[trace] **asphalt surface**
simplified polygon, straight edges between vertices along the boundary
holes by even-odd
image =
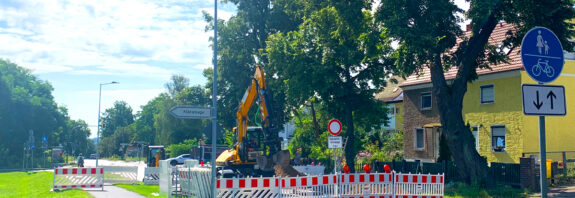
[[[144,196],[138,194],[113,185],[106,185],[105,184],[103,192],[101,189],[86,189],[85,191],[87,192],[95,198],[144,198]]]
[[[556,187],[550,188],[548,193],[547,194],[548,197],[565,198],[575,198],[575,187],[574,183],[569,185]],[[530,196],[531,197],[541,197],[541,193],[537,193]]]

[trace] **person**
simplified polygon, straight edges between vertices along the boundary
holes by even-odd
[[[77,163],[78,167],[84,167],[84,159],[82,155],[82,153],[80,153],[77,159]]]

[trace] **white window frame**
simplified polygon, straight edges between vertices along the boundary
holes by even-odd
[[[423,128],[417,127],[415,128],[414,129],[414,146],[415,150],[425,150],[425,129]],[[417,140],[417,131],[420,130],[421,130],[423,135],[422,140],[422,147],[418,148],[417,143],[418,143]]]
[[[431,92],[421,92],[420,95],[420,109],[423,110],[428,110],[432,109],[433,103],[433,97]],[[423,107],[423,99],[424,95],[429,95],[430,99],[430,106],[428,107]]]
[[[475,127],[475,131],[473,130],[471,130],[473,137],[474,135],[475,141],[475,146],[477,151],[479,152],[479,125],[473,125],[471,126],[472,128],[470,129],[474,129]],[[473,136],[474,131],[475,133]]]
[[[495,93],[494,84],[484,84],[486,85],[481,85],[480,88],[480,104],[494,104],[495,100]],[[484,103],[483,98],[483,88],[487,88],[485,87],[491,87],[493,91],[493,100],[491,101],[485,101]]]
[[[505,125],[492,125],[490,126],[491,132],[491,148],[492,152],[506,152],[507,145],[505,144],[507,143],[506,138],[507,134],[506,127]],[[502,150],[500,151],[495,150],[494,146],[496,143],[496,141],[494,145],[494,140],[493,129],[496,128],[503,128],[505,131],[505,133],[503,137],[504,142],[503,144],[504,146]],[[497,136],[495,137],[499,137],[501,136]]]

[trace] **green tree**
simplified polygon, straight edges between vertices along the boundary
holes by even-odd
[[[134,122],[134,116],[132,113],[132,109],[126,102],[122,101],[116,101],[113,107],[105,110],[102,116],[101,121],[101,137],[108,137],[114,134],[115,130],[120,127],[124,127],[129,125]]]
[[[173,97],[175,97],[178,93],[184,89],[189,86],[189,79],[181,75],[175,75],[171,76],[171,82],[165,84],[166,89],[167,89],[169,94]]]
[[[387,74],[386,66],[391,65],[393,62],[385,58],[392,51],[384,32],[379,30],[379,24],[375,22],[370,12],[370,2],[364,1],[328,1],[316,5],[310,2],[310,7],[317,9],[304,16],[305,20],[298,30],[287,33],[279,33],[269,37],[267,52],[270,67],[277,71],[274,75],[286,84],[287,96],[288,100],[300,103],[316,95],[327,107],[328,112],[335,117],[342,119],[345,131],[341,134],[347,139],[345,154],[348,165],[354,171],[354,163],[357,150],[362,146],[355,130],[358,127],[369,130],[377,127],[385,121],[385,110],[381,102],[374,100],[374,94],[384,87]],[[357,123],[365,124],[365,126],[356,126]]]
[[[88,125],[85,121],[81,120],[68,120],[67,125],[65,129],[63,134],[61,134],[62,138],[68,147],[71,147],[66,149],[70,154],[77,155],[80,153],[86,154],[94,152],[96,150],[90,150],[94,148],[93,141],[89,140],[90,132]]]
[[[404,76],[410,75],[424,67],[428,67],[430,72],[433,86],[433,94],[437,100],[443,132],[448,146],[452,153],[460,176],[468,183],[487,183],[487,161],[478,154],[475,148],[472,134],[463,121],[462,113],[463,99],[467,89],[467,84],[477,78],[476,68],[483,68],[506,61],[507,49],[512,49],[518,47],[524,34],[534,26],[542,26],[550,28],[560,39],[565,50],[573,50],[574,43],[568,40],[574,36],[573,25],[567,21],[573,18],[575,13],[572,7],[572,1],[564,0],[543,1],[539,0],[497,0],[469,1],[470,9],[466,11],[459,8],[451,1],[446,0],[430,1],[382,0],[377,10],[377,17],[383,24],[388,31],[388,35],[400,43],[395,55],[397,59],[396,65],[401,71]],[[515,25],[514,31],[509,32],[508,37],[501,45],[493,45],[488,43],[489,37],[500,20]],[[464,19],[457,17],[458,13],[463,13],[467,19],[471,21],[472,34],[466,38],[458,25]],[[455,79],[448,84],[443,72],[454,67],[458,69]],[[458,45],[457,38],[463,39]]]
[[[268,62],[265,55],[267,37],[277,32],[285,32],[296,29],[302,19],[293,16],[289,13],[291,9],[296,10],[300,7],[295,1],[287,0],[274,1],[266,0],[229,0],[237,6],[237,14],[227,21],[219,20],[218,25],[218,110],[218,120],[228,132],[237,125],[236,110],[245,91],[251,83],[256,63],[264,66],[267,77],[273,77],[273,72],[267,70],[266,66]],[[286,115],[284,110],[286,105],[282,82],[268,78],[267,84],[272,93],[273,102],[272,126],[280,126],[285,122]],[[208,79],[207,87],[211,90],[213,69],[205,69],[204,74]],[[208,24],[206,31],[213,30],[213,17],[204,12],[205,19]],[[256,106],[251,110],[256,111]]]
[[[65,130],[68,119],[67,110],[63,107],[59,107],[54,101],[52,94],[53,88],[49,83],[39,79],[28,70],[6,60],[0,59],[0,126],[2,126],[0,130],[0,141],[0,159],[0,167],[12,168],[21,167],[23,147],[24,143],[29,141],[29,131],[33,131],[36,151],[40,150],[43,136],[48,139],[48,146],[54,146],[61,143],[59,136]],[[38,162],[42,152],[35,152],[35,162]]]

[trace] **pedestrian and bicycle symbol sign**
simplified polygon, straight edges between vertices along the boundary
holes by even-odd
[[[542,27],[535,27],[528,32],[524,37],[521,46],[521,52],[522,62],[526,72],[536,81],[542,83],[548,83],[554,81],[560,74],[564,64],[564,60],[563,49],[561,43],[555,34],[549,29]]]
[[[522,84],[523,107],[524,115],[539,115],[537,116],[547,115],[562,116],[566,115],[566,108],[565,91],[564,86],[556,85],[546,85],[526,84]]]

